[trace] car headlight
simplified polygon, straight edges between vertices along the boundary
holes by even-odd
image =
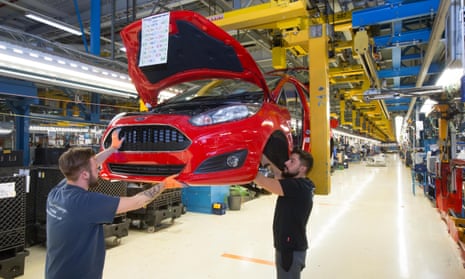
[[[254,114],[259,110],[259,106],[253,105],[235,105],[233,106],[223,107],[200,114],[195,116],[190,119],[190,121],[193,125],[200,126],[204,126],[233,121],[243,119],[249,117]]]

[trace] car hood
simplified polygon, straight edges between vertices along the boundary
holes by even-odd
[[[172,11],[168,13],[159,14],[139,20],[125,27],[120,33],[125,46],[128,59],[128,71],[131,78],[136,87],[140,97],[145,103],[155,107],[161,90],[183,82],[209,78],[233,78],[242,79],[253,83],[262,88],[266,99],[270,94],[262,73],[252,57],[240,43],[222,29],[201,15],[191,11]]]

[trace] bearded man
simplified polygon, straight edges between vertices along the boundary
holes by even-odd
[[[275,251],[275,259],[277,275],[277,279],[295,279],[300,278],[300,275],[305,266],[306,254],[308,247],[306,228],[313,205],[314,183],[307,176],[313,166],[313,156],[309,153],[295,148],[291,153],[289,159],[284,163],[284,167],[282,171],[264,155],[261,163],[265,166],[270,166],[274,174],[274,178],[269,178],[259,172],[253,182],[261,187],[278,196],[275,208],[273,224],[273,235]]]

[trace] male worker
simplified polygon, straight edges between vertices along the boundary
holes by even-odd
[[[46,223],[47,241],[47,247],[45,279],[84,279],[97,279],[102,278],[105,256],[105,244],[103,224],[112,223],[115,215],[140,208],[154,200],[165,188],[179,186],[177,182],[170,177],[149,189],[131,197],[115,197],[88,191],[88,189],[97,186],[98,178],[98,166],[106,160],[109,156],[120,148],[124,140],[119,138],[119,129],[112,133],[112,146],[96,155],[91,148],[71,148],[59,157],[59,167],[66,179],[66,183],[61,183],[51,190],[48,196],[46,207],[47,217]]]
[[[264,155],[261,163],[266,166],[268,163],[274,172],[275,178],[268,178],[259,172],[254,180],[257,185],[264,188],[270,192],[278,195],[275,210],[273,224],[273,231],[277,279],[300,278],[301,270],[305,267],[306,251],[308,247],[308,242],[306,234],[306,228],[313,204],[313,192],[315,187],[312,181],[306,177],[307,173],[312,169],[313,163],[313,156],[307,152],[295,148],[291,153],[290,158],[284,164],[284,168],[282,172]]]

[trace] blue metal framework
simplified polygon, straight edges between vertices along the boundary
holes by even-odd
[[[394,21],[409,19],[425,15],[431,15],[436,13],[439,5],[439,0],[413,1],[385,1],[385,5],[352,12],[352,24],[353,28],[362,27],[377,24],[388,23]]]
[[[29,163],[30,158],[29,145],[29,134],[30,112],[30,104],[38,104],[37,93],[37,87],[31,82],[0,77],[0,93],[8,96],[7,104],[15,115],[15,137],[16,141],[15,146],[15,150],[23,150],[23,164],[27,166]]]
[[[377,36],[373,36],[374,47],[378,50],[390,51],[391,68],[379,70],[377,73],[379,78],[383,80],[392,80],[389,87],[394,89],[399,88],[414,87],[408,77],[417,77],[421,71],[422,57],[422,50],[430,39],[432,30],[427,24],[423,24],[414,25],[419,17],[425,22],[434,17],[438,10],[440,1],[438,0],[407,1],[397,0],[387,0],[384,5],[352,12],[352,25],[354,29],[363,28],[368,29],[373,26],[377,26],[382,29],[391,29],[390,34],[382,34]],[[408,97],[401,100],[399,99],[385,100],[389,112],[407,111],[410,100]],[[444,66],[432,63],[428,70],[428,75],[439,75]]]

